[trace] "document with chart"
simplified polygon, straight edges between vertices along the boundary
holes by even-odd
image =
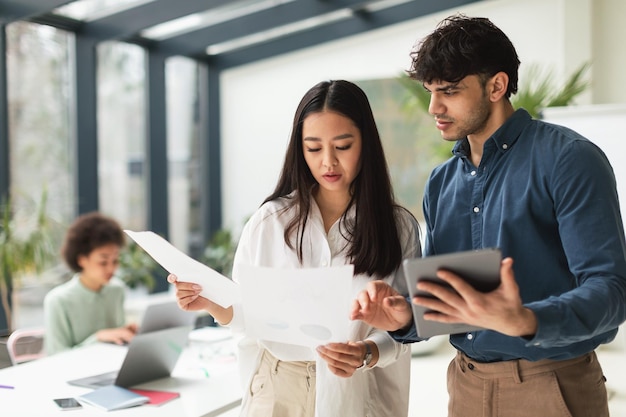
[[[246,334],[254,338],[316,348],[314,347],[331,342],[347,342],[349,334],[349,311],[352,298],[353,265],[319,268],[280,269],[238,264],[238,280],[240,284]]]

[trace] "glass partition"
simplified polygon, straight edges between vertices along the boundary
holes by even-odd
[[[20,240],[37,233],[39,241],[51,245],[58,251],[66,225],[73,219],[76,194],[74,178],[73,134],[70,123],[72,115],[71,105],[73,73],[71,69],[73,36],[67,32],[47,26],[24,22],[16,22],[6,26],[7,44],[7,67],[10,185],[9,189],[14,237]],[[53,267],[40,274],[32,272],[14,277],[14,297],[13,320],[14,328],[30,325],[40,325],[43,319],[40,309],[45,291],[58,283],[62,276],[59,270]],[[37,224],[37,217],[45,195],[45,213],[51,228],[44,232]]]
[[[204,242],[198,242],[194,236],[200,236],[200,196],[203,190],[199,181],[201,177],[200,168],[200,155],[198,125],[199,121],[197,108],[198,98],[198,67],[195,61],[180,57],[175,57],[168,60],[166,66],[167,125],[167,142],[169,206],[169,233],[172,244],[187,253],[193,253],[198,246],[203,246]]]
[[[101,211],[117,219],[123,227],[143,231],[146,227],[146,168],[145,73],[145,52],[141,47],[121,42],[106,42],[98,45],[98,103],[98,154],[99,202]]]

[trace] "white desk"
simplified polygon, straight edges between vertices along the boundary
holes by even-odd
[[[239,405],[241,398],[241,392],[233,340],[224,336],[228,330],[207,328],[193,331],[190,335],[190,342],[182,354],[170,378],[166,378],[136,386],[140,388],[179,392],[181,397],[159,406],[147,405],[109,412],[84,404],[81,409],[63,411],[53,402],[53,398],[74,397],[90,391],[90,389],[72,386],[65,382],[71,379],[109,371],[120,367],[125,355],[126,347],[103,343],[75,349],[31,362],[0,370],[0,385],[13,386],[14,389],[0,388],[0,415],[9,417],[42,417],[55,416],[74,417],[111,415],[122,417],[126,416],[209,417],[218,416],[222,413]]]

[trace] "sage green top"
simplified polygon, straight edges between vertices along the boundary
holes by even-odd
[[[44,298],[45,350],[48,355],[54,354],[64,350],[97,342],[96,332],[103,329],[120,327],[125,325],[125,313],[124,309],[125,287],[123,283],[115,278],[96,292],[85,287],[81,282],[77,273],[71,280],[52,289]]]

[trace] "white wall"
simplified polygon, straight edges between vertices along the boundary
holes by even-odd
[[[626,25],[624,21],[626,17],[626,2],[622,0],[593,0],[593,31],[592,42],[594,73],[593,103],[626,103],[626,89],[621,81],[626,67]]]
[[[397,76],[409,66],[409,51],[417,41],[430,32],[441,19],[457,11],[473,16],[484,16],[489,18],[509,36],[516,47],[522,63],[521,81],[525,64],[541,63],[543,67],[568,75],[574,67],[591,58],[592,48],[577,38],[571,39],[578,31],[588,37],[592,27],[591,3],[595,2],[609,2],[614,0],[528,0],[521,2],[514,0],[485,0],[457,10],[451,10],[427,16],[398,25],[229,70],[222,74],[222,179],[224,227],[239,231],[246,217],[250,215],[273,189],[282,163],[293,117],[298,101],[308,88],[321,80],[342,78],[354,81]]]

